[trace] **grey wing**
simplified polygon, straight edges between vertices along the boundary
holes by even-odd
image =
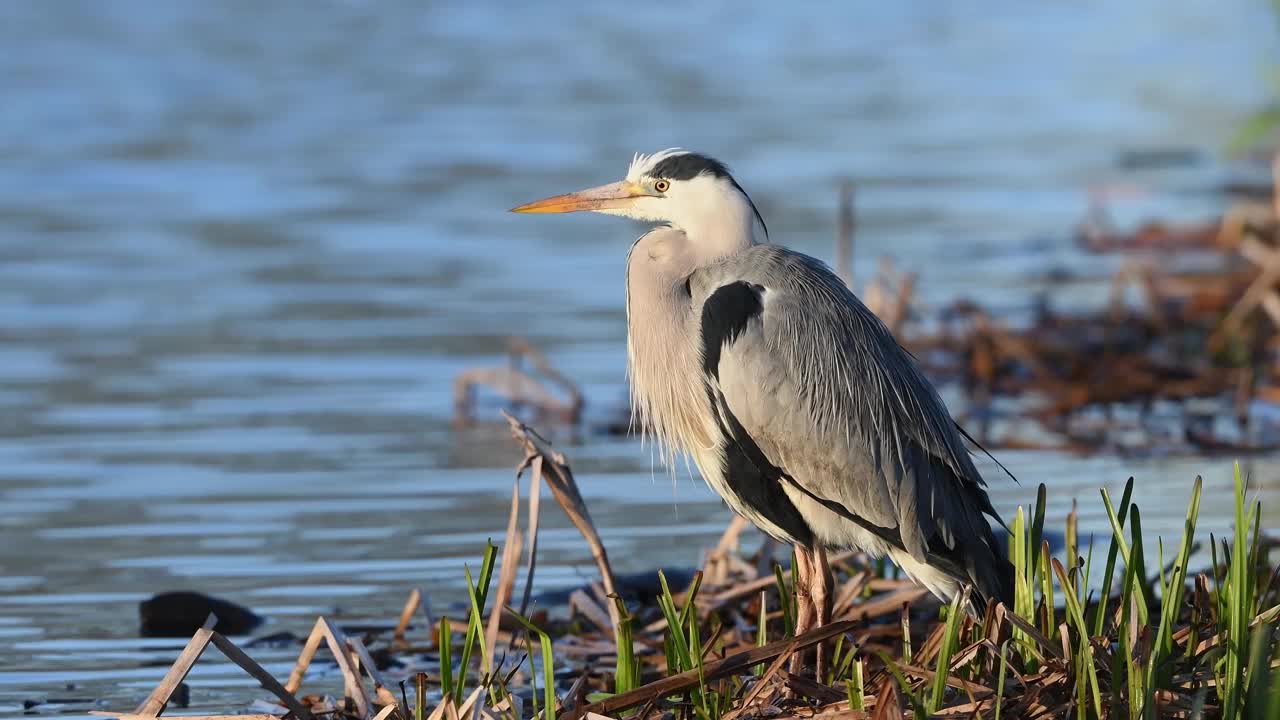
[[[733,417],[770,463],[809,495],[851,519],[922,562],[949,566],[952,574],[976,580],[1000,576],[999,568],[965,566],[988,563],[988,558],[966,559],[958,551],[963,538],[974,538],[1000,556],[984,513],[999,520],[984,490],[985,485],[941,399],[884,325],[819,261],[775,246],[760,246],[706,271],[698,279],[703,301],[704,368],[717,412]],[[744,310],[756,312],[734,332],[723,332],[727,324],[711,322],[726,309],[726,298],[743,296],[743,286],[757,293],[759,303]],[[978,582],[985,595],[1006,595],[1001,582]]]

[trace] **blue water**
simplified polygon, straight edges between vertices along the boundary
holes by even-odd
[[[864,282],[882,254],[918,274],[925,309],[965,295],[1014,316],[1042,289],[1069,307],[1101,302],[1099,277],[1117,260],[1081,255],[1070,238],[1094,185],[1117,191],[1117,220],[1200,218],[1222,211],[1223,146],[1244,117],[1267,98],[1265,73],[1280,38],[1265,2],[831,3],[796,8],[736,3],[623,4],[414,2],[50,2],[0,4],[0,574],[0,716],[20,713],[23,699],[79,698],[128,709],[152,687],[174,647],[135,640],[136,602],[156,591],[184,588],[212,591],[272,615],[272,629],[305,632],[317,612],[389,619],[413,585],[432,586],[435,604],[446,607],[486,537],[501,535],[516,453],[500,424],[454,430],[451,381],[463,368],[504,364],[507,336],[527,336],[586,391],[591,424],[612,420],[625,401],[621,279],[624,251],[639,229],[610,217],[530,218],[504,212],[519,202],[620,178],[632,153],[682,144],[726,159],[765,215],[776,241],[828,258],[839,178],[858,181],[857,277]],[[636,441],[588,434],[565,443],[597,522],[622,570],[696,562],[728,518],[716,498],[682,473],[674,484]],[[1001,509],[1029,500],[1037,481],[1052,486],[1057,518],[1080,496],[1085,529],[1099,529],[1095,489],[1136,473],[1149,531],[1177,534],[1190,478],[1206,475],[1205,528],[1226,529],[1230,464],[1222,459],[1136,460],[1006,452],[1000,456],[1025,482],[1020,488],[989,472]],[[548,511],[538,580],[545,587],[591,577],[589,555],[558,513]],[[258,694],[252,682],[211,658],[193,678],[193,700],[203,708],[236,709]],[[1126,169],[1123,152],[1186,150],[1191,162],[1148,170]],[[1275,488],[1275,465],[1251,465],[1263,488]],[[263,651],[272,670],[288,665],[287,652]],[[1053,284],[1048,276],[1066,270],[1087,279]],[[43,708],[86,710],[87,702]]]

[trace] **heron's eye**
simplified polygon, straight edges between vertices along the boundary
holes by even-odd
[[[655,182],[654,188],[657,192],[664,193],[669,189],[670,185],[669,181],[664,179],[660,179]]]

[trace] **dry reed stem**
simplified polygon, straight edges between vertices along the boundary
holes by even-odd
[[[325,639],[325,635],[318,618],[297,659],[285,686],[291,693],[295,693],[300,689],[301,683],[320,645]]]
[[[1275,299],[1276,284],[1280,279],[1280,251],[1262,248],[1253,248],[1249,259],[1260,265],[1262,271],[1231,309],[1215,331],[1210,336],[1208,344],[1212,351],[1220,350],[1229,336],[1236,332],[1245,319],[1255,308],[1269,304],[1274,305],[1280,300]]]
[[[586,672],[581,672],[573,683],[560,699],[560,703],[559,707],[564,708],[570,707],[570,702],[576,707],[580,702],[585,693],[588,676]]]
[[[735,565],[741,565],[741,559],[738,554],[739,541],[741,533],[750,527],[750,523],[742,516],[735,514],[732,518],[714,549],[706,555],[703,564],[704,581],[711,585],[722,585],[727,583]]]
[[[580,417],[582,409],[585,403],[584,396],[577,384],[554,367],[543,352],[523,338],[513,337],[509,341],[514,364],[521,358],[528,359],[539,373],[553,383],[561,388],[570,399],[567,416],[570,422],[576,423]]]
[[[822,703],[838,702],[845,698],[845,694],[829,686],[821,684],[810,678],[783,670],[780,674],[786,688],[799,696]]]
[[[420,606],[422,598],[422,594],[419,588],[414,588],[411,591],[401,612],[398,622],[393,634],[393,639],[398,642],[404,642],[406,633],[409,625],[414,614]]]
[[[610,620],[607,613],[595,599],[579,588],[574,590],[569,597],[569,608],[571,613],[580,613],[589,620],[607,637],[613,634],[613,628],[609,625]]]
[[[377,667],[362,640],[356,637],[350,637],[347,642],[359,661],[360,666],[366,676],[373,682],[377,703],[384,706],[391,705],[398,705],[399,703],[386,686]]]
[[[432,711],[428,716],[426,720],[444,720],[446,715],[446,708],[452,707],[454,701],[452,695],[445,695],[442,700]]]
[[[486,689],[483,685],[475,688],[457,709],[457,716],[461,717],[472,711],[473,708],[478,706],[478,700]]]
[[[564,456],[551,448],[549,444],[534,431],[509,413],[503,412],[511,427],[513,436],[525,449],[527,458],[531,460],[542,459],[542,477],[561,506],[588,543],[599,570],[606,594],[616,595],[616,584],[606,551],[575,482],[572,472]],[[607,607],[612,625],[617,626],[620,622],[618,611],[612,602]]]
[[[130,717],[155,718],[162,713],[173,693],[190,672],[207,647],[212,643],[229,660],[242,669],[278,698],[297,720],[311,720],[311,713],[291,692],[283,686],[269,673],[231,641],[212,629],[217,623],[216,616],[211,613],[201,628],[197,630],[161,681],[148,697]]]
[[[316,622],[324,628],[326,640],[344,678],[346,695],[354,700],[360,718],[369,718],[372,706],[360,676],[353,661],[348,639],[338,626],[329,622],[326,618],[322,617]]]
[[[175,661],[160,683],[137,709],[135,714],[153,717],[158,716],[163,710],[172,694],[185,678],[206,649],[212,638],[213,629],[218,619],[211,612],[201,627],[196,632]]]
[[[471,368],[458,373],[454,381],[454,424],[465,425],[471,423],[475,402],[475,388],[487,387],[501,395],[512,404],[534,407],[539,413],[555,417],[566,423],[575,424],[579,421],[584,404],[584,396],[576,384],[553,367],[541,351],[522,338],[510,338],[508,342],[511,358],[509,367]],[[546,382],[525,372],[519,365],[522,359],[528,359]],[[567,401],[548,389],[547,383],[557,386],[568,397]]]
[[[973,682],[948,674],[945,680],[947,685],[967,692],[971,697],[993,695],[995,691],[979,683]],[[900,663],[896,666],[905,675],[916,676],[931,681],[936,677],[937,672],[917,664],[906,664]]]
[[[776,658],[780,654],[797,652],[854,629],[859,625],[856,621],[843,621],[830,624],[800,636],[776,641],[764,646],[735,653],[722,659],[706,663],[701,670],[695,669],[666,677],[631,691],[613,696],[592,704],[570,715],[567,720],[575,720],[587,712],[594,712],[606,714],[644,704],[651,698],[668,696],[697,686],[708,681],[732,674],[745,671],[753,665]]]
[[[486,626],[486,638],[485,649],[488,655],[485,659],[487,668],[493,668],[493,661],[496,655],[496,646],[502,613],[509,603],[513,594],[519,555],[521,551],[522,539],[518,531],[519,491],[519,477],[513,483],[512,496],[505,541],[502,548],[501,565],[496,595]]]
[[[876,693],[875,709],[871,717],[875,720],[888,720],[892,718],[902,718],[905,711],[901,703],[896,683],[893,677],[886,673]]]
[[[461,371],[454,379],[455,423],[466,424],[470,422],[474,403],[473,394],[476,387],[487,387],[498,393],[511,403],[534,407],[545,413],[558,415],[567,418],[572,417],[572,406],[565,403],[548,390],[539,380],[518,369],[507,367],[472,368]]]
[[[720,720],[732,720],[749,711],[756,701],[771,684],[775,676],[780,672],[782,667],[788,662],[794,653],[792,649],[788,648],[778,655],[762,675],[756,680],[746,697],[732,710],[724,715]]]
[[[338,626],[329,622],[325,617],[321,616],[317,620],[307,641],[284,688],[291,693],[296,693],[321,643],[326,642],[344,678],[344,693],[355,702],[360,718],[368,718],[372,705],[353,661],[352,649],[346,636]]]
[[[845,614],[846,619],[859,620],[878,616],[913,603],[929,594],[927,589],[915,585],[904,589],[883,595],[854,606]]]
[[[532,595],[533,581],[536,564],[540,515],[540,504],[543,460],[542,456],[532,457],[526,455],[516,473],[517,483],[523,470],[526,466],[530,471],[528,520],[526,530],[529,544],[526,562],[526,573],[524,590],[519,610],[521,615],[525,615]]]
[[[212,630],[211,641],[227,658],[244,670],[284,703],[297,720],[310,720],[311,714],[303,704],[273,676],[228,639],[215,631]]]

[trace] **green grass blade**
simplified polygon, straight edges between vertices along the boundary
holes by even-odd
[[[557,698],[555,686],[553,650],[551,640],[547,634],[529,620],[508,606],[506,611],[530,632],[538,636],[542,656],[544,691],[544,720],[554,720]]]
[[[668,625],[667,634],[668,642],[674,650],[676,663],[675,667],[680,671],[693,669],[690,649],[687,642],[683,620],[684,615],[676,608],[674,599],[664,574],[660,569],[659,576],[661,593],[658,598],[660,608]]]
[[[1118,510],[1113,508],[1108,490],[1102,489],[1101,495],[1109,517],[1117,518],[1113,525],[1113,532],[1107,556],[1098,603],[1094,617],[1092,635],[1103,635],[1115,566],[1120,546],[1117,541],[1123,542],[1123,535],[1117,536],[1114,527],[1118,525],[1123,528],[1128,512],[1134,485],[1134,478],[1130,476],[1125,485]]]
[[[638,661],[634,653],[633,630],[632,624],[633,620],[622,598],[615,595],[613,599],[618,612],[619,622],[615,629],[616,656],[615,671],[615,693],[623,693],[638,687],[639,674],[638,669]]]
[[[475,608],[476,590],[469,567],[464,566],[464,571],[469,598],[472,604],[472,608],[468,618],[468,625],[463,644],[458,672],[458,681],[455,688],[455,701],[460,704],[464,693],[468,670],[473,650],[476,640],[473,631],[479,613]]]
[[[703,576],[701,571],[695,573],[689,589],[685,592],[685,603],[680,612],[680,619],[687,636],[687,646],[689,650],[689,669],[696,669],[699,677],[699,691],[693,695],[700,708],[703,720],[712,720],[719,715],[716,694],[708,691],[705,678],[703,651],[699,623],[696,611],[696,599]],[[674,597],[669,601],[674,605]]]
[[[1015,591],[1013,613],[1034,626],[1036,621],[1033,592],[1033,580],[1026,519],[1022,506],[1017,510],[1011,532],[1011,561],[1014,566],[1014,575]],[[1030,672],[1034,670],[1036,649],[1034,640],[1016,625],[1012,631],[1012,637],[1024,651],[1019,654],[1025,659],[1024,670]]]
[[[1075,592],[1064,592],[1065,606],[1068,622],[1077,631],[1079,647],[1077,651],[1078,662],[1086,674],[1088,692],[1096,717],[1102,717],[1101,694],[1093,652],[1083,611]],[[1053,568],[1064,588],[1069,585],[1066,569],[1054,558]],[[1083,693],[1084,683],[1081,683]]]
[[[1134,654],[1135,646],[1130,640],[1131,632],[1130,628],[1136,621],[1135,595],[1127,590],[1122,596],[1122,610],[1118,630],[1118,643],[1121,649],[1122,664],[1121,671],[1125,686],[1130,720],[1139,720],[1144,693],[1139,682],[1138,662]]]
[[[842,634],[836,637],[835,643],[827,669],[828,677],[818,679],[819,681],[829,685],[834,684],[838,678],[842,677],[844,668],[853,652],[846,652],[844,643],[846,635]]]
[[[452,633],[449,618],[445,616],[440,619],[440,666],[442,695],[447,696],[454,694],[452,658]]]
[[[793,636],[795,629],[795,615],[794,598],[785,579],[781,566],[775,563],[774,570],[776,582],[784,624],[785,635]]]
[[[1136,565],[1138,559],[1130,549],[1129,543],[1125,538],[1122,520],[1113,507],[1108,492],[1103,488],[1102,496],[1113,533],[1113,550],[1117,550],[1126,567],[1126,572],[1122,591],[1126,593],[1135,591],[1141,594],[1141,585],[1136,579],[1139,569]],[[1104,596],[1100,597],[1100,610],[1105,605],[1110,585],[1107,581],[1114,566],[1114,556],[1108,555],[1107,576],[1104,576]],[[1139,512],[1135,505],[1130,512],[1135,539],[1141,540]],[[1102,634],[1099,621],[1095,626],[1096,634]],[[1145,615],[1145,601],[1138,603],[1143,606]]]
[[[1269,668],[1267,684],[1270,688],[1265,707],[1257,718],[1275,718],[1280,717],[1280,670]],[[1273,652],[1272,665],[1280,663],[1280,642]]]
[[[681,623],[687,623],[691,617],[695,617],[695,601],[700,588],[703,577],[703,573],[699,570],[694,575],[689,588],[685,594],[685,605],[681,610]]]
[[[532,645],[532,634],[526,630],[524,634],[526,649],[526,656],[529,667],[530,689],[531,691],[530,700],[532,707],[532,717],[537,718],[539,711],[539,706],[537,690],[538,688],[536,667]]]
[[[767,615],[767,595],[766,591],[762,590],[760,596],[760,608],[757,632],[757,647],[763,647],[768,644]],[[766,664],[762,662],[756,665],[752,673],[758,676],[766,670]]]
[[[959,643],[959,634],[964,614],[961,609],[968,601],[969,591],[967,585],[964,590],[952,598],[937,659],[931,694],[926,705],[927,712],[933,713],[941,709],[945,696],[951,658]]]
[[[1139,620],[1142,626],[1146,626],[1149,621],[1149,607],[1154,598],[1154,592],[1149,582],[1149,574],[1146,566],[1140,507],[1135,502],[1130,511],[1131,555],[1130,560],[1133,566],[1132,574],[1126,570],[1126,576],[1132,584],[1132,590],[1137,594],[1138,602]]]
[[[995,711],[994,720],[1000,720],[1002,712],[1005,682],[1008,670],[1008,653],[1009,641],[1006,641],[1000,645],[1000,667],[997,684]]]
[[[1266,695],[1269,690],[1268,683],[1273,673],[1269,665],[1269,643],[1274,631],[1270,623],[1260,623],[1251,634],[1249,658],[1247,665],[1244,693],[1245,699],[1244,707],[1251,709],[1263,707],[1266,703]]]
[[[1078,530],[1078,513],[1077,502],[1073,499],[1072,504],[1072,508],[1067,517],[1065,525],[1065,547],[1067,564],[1069,568],[1075,568],[1078,564],[1080,560]]]
[[[469,569],[465,573],[470,594],[471,606],[471,613],[469,619],[468,636],[473,638],[480,651],[483,673],[488,674],[489,670],[488,663],[488,656],[484,630],[481,618],[484,618],[481,602],[483,602],[479,592],[472,585]]]
[[[497,548],[490,542],[486,541],[486,547],[481,566],[478,583],[474,583],[468,566],[464,565],[464,569],[471,608],[467,629],[460,660],[454,698],[457,703],[461,704],[465,690],[466,678],[475,645],[479,644],[484,665],[489,665],[484,646],[483,608],[487,599]],[[485,667],[483,672],[488,673],[489,668]]]
[[[1228,561],[1227,580],[1225,587],[1228,594],[1227,603],[1227,641],[1225,647],[1224,677],[1222,691],[1223,717],[1229,720],[1240,717],[1242,696],[1242,673],[1245,657],[1245,643],[1249,618],[1245,617],[1248,599],[1245,594],[1251,569],[1247,567],[1249,554],[1247,543],[1249,525],[1244,508],[1244,483],[1239,464],[1234,466],[1235,502],[1235,524],[1231,555]]]
[[[852,678],[846,681],[846,685],[850,709],[854,711],[862,711],[865,707],[865,698],[862,660],[856,660],[853,665],[852,672]]]
[[[1092,560],[1094,545],[1091,536],[1089,547],[1085,557],[1083,573],[1080,577],[1079,590],[1077,594],[1077,601],[1081,603],[1082,607],[1087,607],[1089,596],[1088,586],[1091,576]]]
[[[1163,546],[1163,538],[1157,538],[1157,579],[1160,585],[1160,598],[1168,597],[1169,590],[1166,579]]]
[[[1029,541],[1027,547],[1032,554],[1031,559],[1029,580],[1034,584],[1034,579],[1041,571],[1040,559],[1037,554],[1042,540],[1047,501],[1047,486],[1043,482],[1038,486],[1035,505],[1033,509]]]
[[[668,626],[663,639],[669,669],[674,672],[698,670],[700,675],[699,688],[688,692],[695,708],[705,717],[710,714],[705,684],[701,674],[702,652],[698,639],[697,620],[693,602],[688,602],[683,610],[678,609],[664,573],[659,570],[660,592],[657,601]],[[690,594],[696,593],[702,575],[696,574]]]
[[[1185,520],[1183,538],[1168,583],[1163,590],[1159,625],[1156,632],[1156,641],[1153,659],[1148,668],[1148,685],[1153,689],[1169,689],[1170,673],[1166,664],[1173,654],[1174,645],[1172,637],[1182,604],[1197,522],[1202,490],[1202,478],[1198,476],[1194,482]]]
[[[1044,631],[1045,636],[1051,636],[1055,633],[1057,626],[1055,615],[1055,596],[1053,585],[1052,572],[1050,568],[1050,550],[1048,541],[1042,541],[1038,547],[1040,560],[1037,566],[1040,579],[1041,593],[1044,609]],[[1063,585],[1064,591],[1069,586]]]

